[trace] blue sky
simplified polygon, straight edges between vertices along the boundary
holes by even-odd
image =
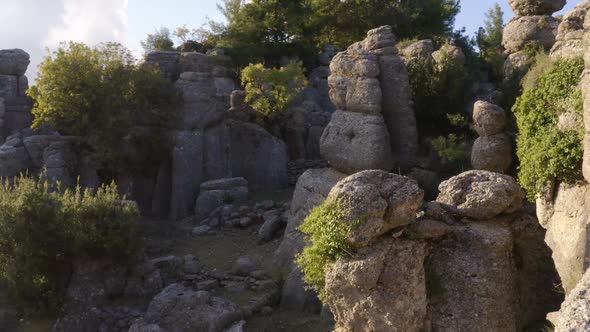
[[[48,49],[55,49],[60,41],[73,40],[93,45],[105,41],[116,41],[128,46],[138,57],[142,53],[140,42],[149,33],[162,26],[172,29],[185,24],[192,28],[199,27],[207,21],[207,17],[218,21],[224,19],[216,9],[217,0],[0,0],[0,19],[3,29],[0,35],[0,49],[21,48],[31,54],[31,64],[27,73],[31,81],[35,79],[37,66]],[[483,23],[485,13],[496,1],[492,0],[462,0],[462,10],[456,21],[457,28],[465,26],[471,36]],[[503,7],[507,21],[513,15],[508,5],[508,0],[498,1]],[[564,11],[571,9],[582,0],[570,1]]]

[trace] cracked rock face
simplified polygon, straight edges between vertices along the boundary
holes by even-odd
[[[521,209],[525,194],[523,190],[512,177],[487,171],[468,171],[452,178],[442,183],[439,188],[440,193],[436,201],[443,204],[457,213],[465,217],[477,220],[482,220],[491,219],[503,213],[512,213]]]
[[[375,170],[360,172],[346,178],[335,185],[328,196],[330,200],[342,203],[348,209],[347,222],[360,221],[360,225],[352,231],[349,241],[356,247],[362,247],[368,245],[380,236],[395,228],[409,224],[416,219],[416,214],[420,209],[423,201],[424,193],[414,180],[398,175]]]

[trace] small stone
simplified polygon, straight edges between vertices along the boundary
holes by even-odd
[[[258,270],[258,264],[254,262],[251,258],[247,257],[240,257],[233,263],[232,268],[231,270],[232,274],[240,276],[247,276],[254,271]]]
[[[194,228],[193,227],[192,234],[192,235],[197,236],[207,235],[211,230],[211,226],[207,225],[202,225]]]

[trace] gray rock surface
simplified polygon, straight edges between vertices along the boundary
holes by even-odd
[[[440,193],[436,201],[443,204],[454,212],[463,216],[477,220],[482,220],[491,219],[501,214],[517,212],[521,209],[525,195],[523,190],[512,177],[487,171],[468,171],[443,182],[439,187]]]
[[[550,56],[556,58],[563,58],[561,57],[573,58],[583,56],[584,50],[583,40],[584,30],[584,23],[585,17],[590,7],[590,1],[581,1],[575,8],[564,15],[559,25],[556,37],[556,42],[552,49],[551,48]]]
[[[554,45],[559,21],[550,16],[523,16],[513,18],[506,26],[504,30],[502,44],[505,49],[507,54],[515,53],[523,50],[526,45],[531,42],[537,42],[548,50]]]
[[[474,128],[480,136],[489,136],[498,134],[503,132],[506,122],[506,116],[505,112],[501,107],[491,103],[480,100],[475,103],[473,111],[473,116]]]
[[[20,49],[5,49],[0,51],[0,75],[12,75],[19,76],[24,75],[30,62],[30,57],[28,53]]]
[[[434,42],[430,39],[424,39],[426,40],[421,40],[414,42],[400,50],[400,54],[404,57],[405,60],[409,60],[418,59],[424,61],[432,61],[432,54],[434,51]]]
[[[247,179],[242,178],[228,178],[203,182],[200,186],[200,192],[196,202],[195,211],[197,218],[204,219],[215,209],[226,204],[230,204],[239,203],[247,200],[249,192]]]
[[[565,6],[567,0],[508,0],[508,2],[515,13],[519,16],[544,15],[550,15],[560,10]]]
[[[509,55],[504,63],[503,70],[503,74],[504,80],[516,79],[520,80],[529,69],[529,61],[528,57],[524,51],[518,51],[520,52],[513,53]]]
[[[320,151],[323,158],[327,160],[331,166],[343,172],[351,174],[366,169],[375,169],[390,170],[392,166],[392,154],[390,144],[390,138],[382,116],[380,115],[369,115],[345,111],[337,111],[333,114],[332,119],[324,131],[320,143]]]
[[[348,241],[357,248],[366,246],[375,241],[378,237],[395,228],[407,225],[414,221],[423,203],[424,192],[420,189],[414,180],[398,175],[375,170],[369,170],[356,173],[338,182],[332,189],[328,197],[332,201],[341,203],[347,211],[345,222],[352,223],[359,221],[359,225],[352,230]]]
[[[337,261],[328,268],[326,275],[326,299],[337,323],[336,331],[364,332],[369,331],[373,332],[382,331],[423,331],[425,327],[427,311],[427,297],[425,283],[424,261],[426,254],[425,244],[418,242],[389,238],[385,238],[373,246],[359,250],[353,257]]]
[[[508,171],[512,163],[512,144],[508,135],[502,133],[491,136],[480,136],[473,144],[471,156],[471,163],[474,169],[483,170],[500,173],[504,173]]]
[[[203,179],[203,172],[202,168],[203,162],[203,137],[199,132],[185,131],[177,131],[173,133],[173,142],[171,178],[170,218],[174,220],[183,218],[192,214],[199,189],[199,186]]]
[[[590,297],[588,293],[590,286],[590,272],[586,272],[575,288],[570,292],[557,315],[558,321],[555,327],[555,332],[562,332],[585,331],[590,330]]]

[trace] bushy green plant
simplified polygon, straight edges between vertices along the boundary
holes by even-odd
[[[531,84],[516,101],[512,110],[516,117],[519,134],[517,141],[517,154],[520,161],[518,176],[520,184],[526,189],[529,199],[535,199],[537,194],[541,193],[549,181],[556,180],[562,182],[573,182],[580,177],[583,151],[582,141],[583,137],[582,128],[578,131],[561,131],[557,129],[558,116],[565,111],[575,112],[579,114],[583,113],[582,98],[578,86],[584,65],[583,60],[579,59],[561,59],[551,63]],[[539,63],[538,66],[547,66]]]
[[[61,43],[56,51],[44,58],[40,65],[36,85],[26,92],[34,101],[33,113],[34,117],[33,127],[38,128],[50,124],[63,134],[81,136],[85,148],[89,150],[102,167],[106,174],[116,174],[131,166],[125,163],[127,153],[123,143],[134,126],[148,126],[165,128],[175,121],[180,97],[168,78],[164,77],[158,67],[137,65],[135,60],[129,51],[119,44],[109,43],[93,47],[80,43]],[[151,148],[159,138],[152,132],[139,141]],[[143,160],[138,160],[135,164],[145,168],[146,164]]]
[[[142,245],[142,237],[137,224],[139,214],[135,205],[122,203],[115,184],[104,186],[95,191],[82,189],[78,186],[75,190],[55,191],[47,182],[22,176],[16,178],[13,185],[5,181],[0,187],[0,283],[6,284],[17,302],[34,306],[39,310],[55,309],[59,305],[74,259],[86,257],[124,260],[135,254]]]
[[[241,81],[246,93],[246,103],[250,104],[260,117],[272,121],[280,114],[285,111],[299,93],[304,89],[307,84],[307,80],[304,74],[301,63],[292,63],[284,67],[278,68],[266,68],[261,64],[251,64],[243,69],[241,75]]]
[[[154,33],[147,35],[146,40],[140,42],[140,43],[146,54],[156,51],[174,51],[174,43],[171,33],[169,29],[165,27],[161,27],[155,30]]]
[[[493,7],[488,10],[484,23],[484,27],[481,27],[478,32],[476,38],[480,51],[480,58],[483,64],[488,70],[490,73],[492,78],[498,81],[501,81],[503,76],[503,67],[505,59],[503,55],[503,48],[502,44],[504,24],[503,16],[503,12],[499,4],[495,3]]]
[[[296,262],[303,272],[304,280],[309,288],[317,293],[322,302],[325,298],[325,274],[330,264],[339,259],[350,256],[353,252],[353,248],[348,240],[352,230],[360,224],[360,220],[351,222],[347,222],[346,217],[348,209],[345,203],[337,202],[328,199],[312,210],[309,215],[298,229],[305,234],[309,243],[304,249],[302,253],[297,256]]]
[[[432,142],[432,147],[437,153],[440,159],[445,162],[451,162],[467,160],[469,158],[469,154],[467,153],[463,144],[463,140],[455,134],[450,134],[446,137],[442,136],[435,138]]]

